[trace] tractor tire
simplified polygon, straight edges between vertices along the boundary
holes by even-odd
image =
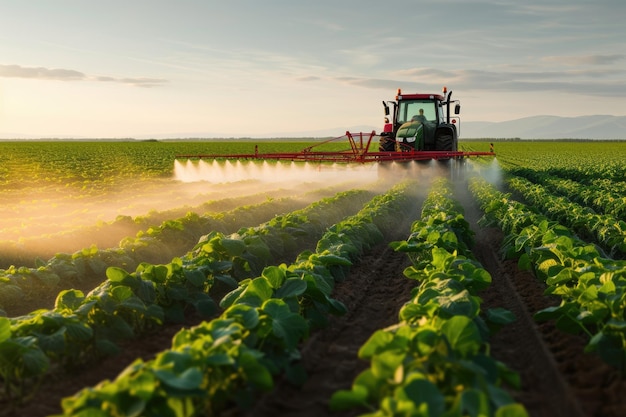
[[[456,146],[453,136],[449,134],[442,134],[436,138],[435,147],[437,151],[456,151]]]

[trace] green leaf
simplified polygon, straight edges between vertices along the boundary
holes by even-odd
[[[46,352],[53,352],[58,354],[62,354],[64,352],[66,344],[65,334],[67,329],[64,327],[62,327],[53,333],[49,334],[35,334],[38,340],[38,344],[41,349]]]
[[[393,341],[394,338],[392,333],[382,330],[376,330],[370,337],[360,348],[358,352],[358,357],[361,359],[369,359],[373,357],[376,353],[384,351]]]
[[[532,317],[537,321],[542,322],[546,321],[560,317],[563,313],[563,306],[551,306],[538,311]]]
[[[109,267],[106,271],[106,275],[108,279],[112,282],[123,282],[123,281],[126,277],[130,275],[128,272],[121,268],[117,267]]]
[[[235,280],[232,276],[228,275],[219,274],[214,276],[214,279],[225,284],[226,284],[227,288],[237,288],[238,284],[237,280]]]
[[[133,396],[137,396],[143,401],[149,401],[157,388],[156,380],[154,374],[149,372],[138,372],[131,377],[130,382],[132,389]]]
[[[156,369],[153,371],[155,375],[160,381],[169,386],[181,390],[193,390],[201,388],[203,377],[201,370],[196,367],[192,367],[185,369],[182,373],[178,374],[168,369]]]
[[[259,277],[250,281],[246,288],[239,297],[236,302],[248,304],[254,307],[260,307],[264,302],[272,297],[273,291],[267,279],[263,277]]]
[[[269,266],[264,268],[261,275],[267,279],[273,289],[276,289],[281,287],[286,278],[286,274],[285,270],[277,266]]]
[[[50,360],[42,350],[38,346],[34,345],[28,348],[22,355],[21,361],[23,361],[25,369],[26,376],[36,376],[43,375],[48,369],[50,365]]]
[[[478,328],[472,320],[464,316],[457,316],[453,317],[442,325],[442,333],[448,340],[452,348],[464,357],[476,354],[480,349],[482,341]]]
[[[450,253],[444,249],[438,247],[434,247],[432,251],[432,265],[438,269],[443,271],[447,269],[447,265],[455,258],[455,255]]]
[[[141,279],[139,282],[139,286],[136,290],[136,294],[143,302],[147,304],[151,304],[155,303],[156,297],[156,291],[154,282]]]
[[[480,307],[476,299],[472,296],[471,296],[467,290],[463,290],[462,292],[448,296],[444,296],[438,297],[441,309],[439,314],[443,317],[464,316],[472,318],[478,314]]]
[[[235,302],[241,295],[246,289],[246,286],[243,286],[243,285],[236,288],[230,292],[225,295],[222,299],[219,304],[221,308],[227,308],[235,304]]]
[[[199,288],[203,288],[206,278],[204,274],[201,270],[197,269],[185,269],[184,272],[185,279],[194,286]]]
[[[55,303],[55,309],[58,310],[64,309],[68,309],[72,311],[76,310],[82,303],[85,299],[83,291],[71,289],[73,290],[64,290],[60,292],[57,296]]]
[[[239,359],[239,364],[245,371],[249,382],[255,386],[263,390],[268,391],[273,388],[273,379],[271,374],[267,368],[260,363],[256,356],[246,351]]]
[[[198,299],[194,303],[194,305],[199,314],[204,317],[210,317],[216,314],[218,310],[218,307],[214,299],[207,295],[202,293],[198,295]]]
[[[524,253],[519,257],[518,264],[518,268],[523,271],[531,271],[532,269],[532,262],[528,254]]]
[[[330,400],[329,408],[333,411],[346,411],[361,406],[367,406],[368,391],[364,386],[356,385],[350,390],[341,390],[334,392]]]
[[[507,324],[513,323],[516,319],[515,315],[510,311],[503,308],[499,307],[497,308],[492,308],[488,309],[486,313],[487,319],[491,322],[502,325]]]
[[[212,367],[224,366],[228,366],[232,365],[236,362],[233,357],[227,353],[217,352],[219,353],[211,353],[205,358],[204,363]]]
[[[81,321],[77,320],[77,321],[68,322],[65,324],[67,331],[67,335],[71,338],[78,341],[86,341],[90,339],[93,335],[93,329],[87,324]]]
[[[402,387],[398,393],[398,397],[403,400],[409,400],[417,406],[421,404],[427,404],[429,415],[438,416],[443,414],[445,410],[445,398],[442,392],[431,382],[426,379],[416,378]]]
[[[114,343],[107,339],[97,338],[95,342],[96,348],[98,352],[104,356],[113,356],[117,354],[120,350],[118,346]]]
[[[243,240],[227,238],[222,238],[219,243],[227,252],[230,257],[241,256],[246,249],[246,245]]]
[[[5,317],[0,317],[0,344],[11,337],[11,324],[9,319]]]
[[[284,301],[276,299],[269,299],[262,305],[262,310],[272,318],[272,329],[274,336],[283,340],[288,349],[295,349],[300,340],[308,333],[308,326],[306,320],[300,315],[291,311],[289,307]]]
[[[307,289],[307,283],[299,278],[289,278],[284,282],[280,288],[278,288],[274,297],[282,299],[295,296],[302,295]]]
[[[529,417],[528,413],[522,404],[508,404],[501,407],[496,410],[495,417]]]
[[[323,255],[318,255],[317,258],[323,265],[328,266],[336,265],[343,266],[351,266],[352,262],[348,259],[344,257],[336,255],[330,254],[325,254]]]
[[[555,266],[555,267],[550,268],[549,274],[553,274],[553,268],[561,268],[556,275],[548,275],[546,280],[546,284],[552,286],[563,285],[571,281],[575,283],[578,279],[578,274],[570,268],[564,268],[560,266]]]
[[[342,315],[346,314],[348,310],[344,303],[338,300],[328,297],[327,298],[328,304],[330,308],[330,313],[336,315]]]
[[[259,321],[259,313],[257,309],[248,305],[244,304],[234,304],[225,311],[222,315],[223,318],[233,318],[247,329],[253,329],[258,325]]]
[[[399,367],[401,366],[406,356],[404,352],[393,350],[387,350],[373,356],[371,363],[371,369],[373,373],[377,378],[385,380],[393,380]]]
[[[465,389],[461,394],[462,410],[470,416],[486,416],[490,414],[489,398],[486,393],[476,389]]]
[[[602,331],[600,331],[592,337],[585,351],[594,351],[606,362],[619,369],[624,369],[626,365],[626,354],[624,350],[623,342],[620,336],[608,334]]]

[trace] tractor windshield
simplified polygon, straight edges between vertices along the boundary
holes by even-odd
[[[407,122],[414,116],[418,116],[418,120],[423,121],[428,121],[437,122],[437,115],[434,102],[427,100],[407,100],[399,102],[397,121],[400,124]],[[419,116],[423,115],[424,119]]]

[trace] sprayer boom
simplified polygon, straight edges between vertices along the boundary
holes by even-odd
[[[253,154],[213,154],[177,155],[175,159],[203,159],[226,160],[284,160],[288,161],[346,163],[362,163],[400,161],[417,161],[461,159],[474,156],[495,156],[494,152],[431,151],[420,151],[401,143],[397,144],[399,151],[382,151],[378,145],[378,151],[369,151],[374,138],[382,139],[373,131],[369,133],[354,133],[348,132],[344,135],[321,142],[306,148],[299,152],[271,153],[259,153],[257,144]],[[330,142],[343,142],[349,145],[345,150],[322,151],[317,149]]]

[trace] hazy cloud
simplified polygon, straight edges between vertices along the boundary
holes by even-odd
[[[419,84],[414,82],[410,82],[387,79],[361,78],[350,77],[336,77],[335,80],[342,83],[347,84],[358,86],[366,88],[382,89],[394,91],[398,88],[404,86],[418,86]]]
[[[142,87],[147,88],[160,86],[168,82],[165,79],[147,78],[140,77],[142,78],[124,78],[116,79],[116,82],[127,84],[138,87]]]
[[[320,77],[316,76],[303,76],[295,78],[297,82],[298,81],[305,82],[317,81],[321,79]]]
[[[408,77],[417,79],[424,78],[427,82],[435,76],[442,78],[452,79],[458,77],[460,71],[456,70],[448,70],[428,68],[413,68],[411,69],[399,70],[392,73],[392,75],[402,77]]]
[[[551,56],[543,58],[544,62],[554,63],[571,66],[586,65],[610,65],[626,59],[626,55],[622,54],[612,54],[610,55],[598,55],[576,56]]]
[[[402,71],[394,72],[394,77],[390,79],[347,77],[337,77],[333,79],[338,82],[368,88],[392,90],[399,88],[405,90],[434,92],[433,85],[447,86],[452,89],[462,89],[468,91],[503,92],[559,92],[597,96],[618,97],[626,94],[626,86],[622,83],[616,83],[614,77],[625,77],[624,71],[594,70],[548,71],[504,71],[470,70],[441,71],[433,68],[416,68]]]
[[[40,67],[24,67],[17,65],[0,65],[0,76],[5,77],[38,79],[55,80],[67,81],[82,80],[86,78],[85,74],[75,70],[59,69],[51,69]]]
[[[153,87],[165,84],[168,80],[153,78],[146,78],[142,77],[136,78],[118,78],[107,76],[89,76],[76,70],[38,67],[25,67],[18,65],[0,65],[0,77],[15,78],[21,78],[47,80],[68,81],[87,81],[89,80],[101,82],[111,82],[125,84],[140,87]]]

